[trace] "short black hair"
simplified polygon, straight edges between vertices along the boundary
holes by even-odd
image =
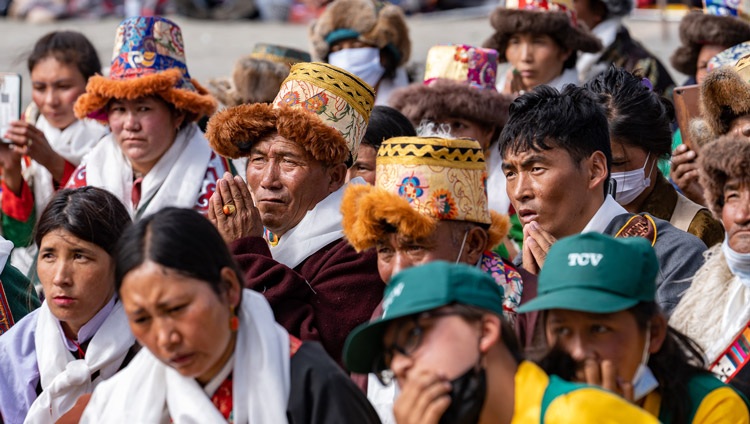
[[[396,137],[416,137],[416,131],[414,127],[406,116],[396,109],[388,106],[379,105],[373,108],[366,131],[362,140],[363,144],[371,146],[377,151],[384,140]]]
[[[641,148],[652,155],[662,158],[668,158],[671,153],[672,136],[671,123],[674,118],[674,109],[671,101],[659,95],[643,84],[643,78],[622,68],[611,66],[608,70],[600,74],[594,79],[586,83],[584,87],[594,93],[604,108],[609,122],[610,134],[613,139],[624,144]]]
[[[167,207],[135,223],[124,232],[117,245],[115,276],[116,290],[120,291],[125,275],[149,260],[180,274],[207,283],[217,295],[225,292],[227,288],[221,277],[222,268],[228,267],[235,272],[239,281],[243,282],[243,275],[233,258],[225,241],[211,222],[195,210]]]
[[[607,171],[611,166],[612,156],[609,135],[609,127],[604,110],[592,93],[586,89],[569,84],[564,87],[561,92],[554,88],[542,85],[514,100],[509,109],[509,119],[500,135],[499,147],[502,159],[509,153],[517,154],[521,152],[549,150],[556,147],[566,150],[577,164],[599,150],[606,156]],[[605,180],[604,189],[606,194],[608,184]]]

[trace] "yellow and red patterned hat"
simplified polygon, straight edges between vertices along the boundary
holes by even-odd
[[[429,236],[441,220],[464,221],[488,225],[490,229],[490,245],[495,246],[503,235],[498,225],[504,218],[489,211],[486,189],[486,166],[482,149],[477,141],[470,139],[451,139],[420,137],[397,137],[384,141],[379,150],[376,161],[376,186],[362,185],[350,185],[344,195],[341,208],[344,234],[355,249],[363,250],[373,246],[383,235],[388,227],[396,228],[399,234],[418,239]]]
[[[223,156],[236,158],[248,155],[252,145],[276,132],[284,138],[299,143],[316,159],[328,164],[345,163],[349,158],[356,159],[359,145],[365,132],[374,103],[374,91],[370,86],[349,72],[326,63],[299,63],[292,66],[288,78],[284,81],[278,94],[271,104],[252,104],[236,106],[217,113],[209,122],[206,135],[213,149]]]

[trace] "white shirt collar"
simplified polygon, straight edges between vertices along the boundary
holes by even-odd
[[[233,370],[234,366],[234,352],[231,356],[227,361],[222,368],[215,377],[208,382],[203,388],[204,392],[211,398],[214,394],[223,383]]]
[[[602,205],[581,232],[583,233],[590,232],[594,232],[603,233],[606,228],[613,219],[617,216],[628,213],[620,204],[616,202],[612,196],[607,194]]]

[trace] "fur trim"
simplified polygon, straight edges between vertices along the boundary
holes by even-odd
[[[708,144],[701,150],[698,158],[699,164],[700,182],[704,189],[704,195],[709,208],[716,218],[720,220],[724,201],[724,187],[727,181],[734,178],[746,181],[750,180],[747,171],[750,167],[750,142],[734,135],[725,135]]]
[[[245,157],[249,155],[252,145],[276,133],[288,140],[298,143],[315,159],[327,164],[345,163],[350,154],[346,142],[339,131],[325,124],[315,115],[297,108],[284,107],[275,109],[269,104],[258,103],[237,106],[218,112],[209,120],[206,132],[206,136],[212,148],[222,156],[233,158]]]
[[[390,105],[404,114],[416,128],[424,120],[431,120],[449,117],[458,118],[480,123],[484,126],[502,128],[508,120],[509,106],[513,99],[509,96],[491,90],[474,88],[465,83],[446,79],[438,79],[428,86],[421,83],[416,83],[393,92],[389,100]]]
[[[722,334],[721,325],[724,308],[727,303],[733,276],[727,265],[720,244],[707,250],[704,254],[705,261],[703,266],[696,272],[693,281],[698,283],[692,285],[684,294],[669,320],[669,325],[691,338],[705,351],[709,364],[714,362],[720,352],[711,352],[709,348],[721,343],[717,339],[722,337],[726,339],[734,338],[734,334]],[[746,315],[746,311],[738,311],[738,322]],[[728,339],[725,348],[731,342]],[[744,319],[740,324],[744,326]]]
[[[530,10],[507,9],[503,7],[498,7],[492,13],[490,21],[496,32],[484,43],[483,47],[494,49],[498,51],[498,59],[501,63],[507,61],[505,53],[509,39],[513,34],[522,32],[548,34],[565,48],[571,49],[575,55],[575,51],[594,53],[603,49],[601,41],[589,31],[583,23],[579,22],[578,27],[571,27],[568,15],[563,12],[553,12]]]
[[[700,87],[700,96],[702,116],[713,135],[717,137],[727,133],[729,128],[728,116],[737,117],[750,113],[750,85],[743,80],[732,67],[722,67],[709,73]]]
[[[417,239],[428,237],[435,231],[439,220],[433,217],[421,214],[412,208],[408,201],[394,194],[370,185],[351,185],[346,190],[341,201],[342,223],[344,235],[352,246],[358,251],[362,251],[372,247],[390,230],[394,228],[400,234],[410,238]],[[492,222],[488,230],[488,237],[487,250],[494,248],[507,235],[510,228],[510,220],[508,216],[490,210]]]
[[[421,214],[412,208],[407,200],[381,189],[368,185],[352,185],[346,189],[342,199],[341,208],[343,218],[342,223],[343,231],[350,244],[358,251],[362,251],[374,246],[378,239],[382,238],[387,231],[389,226],[395,228],[397,232],[411,238],[418,239],[427,237],[436,230],[438,219]]]
[[[723,46],[727,48],[745,41],[750,40],[750,25],[739,18],[728,16],[720,16],[702,13],[701,11],[696,11],[683,16],[679,28],[680,41],[682,45],[675,51],[670,60],[675,69],[687,75],[695,75],[698,57],[701,47],[708,44]]]
[[[246,56],[241,58],[236,62],[231,81],[227,78],[210,79],[209,88],[214,96],[224,104],[230,107],[248,103],[269,103],[274,100],[283,82],[289,75],[290,67],[286,64],[255,58],[251,56]]]
[[[326,36],[337,29],[350,29],[360,34],[358,40],[376,46],[381,50],[389,44],[393,45],[399,53],[399,66],[405,64],[409,59],[411,51],[411,42],[409,36],[409,31],[403,11],[399,7],[386,3],[378,12],[376,4],[371,0],[336,0],[330,3],[317,21],[313,22],[309,29],[309,37],[312,47],[311,49],[313,60],[326,62],[331,47],[326,40]]]
[[[175,107],[176,109],[190,113],[193,120],[212,115],[216,109],[216,101],[206,89],[193,79],[190,80],[198,92],[173,88],[182,77],[182,73],[176,68],[154,74],[125,80],[113,80],[99,75],[91,77],[87,83],[86,92],[78,98],[74,107],[76,115],[79,119],[90,117],[106,123],[106,114],[103,110],[111,99],[124,99],[131,100],[146,96],[157,95]]]
[[[488,232],[489,237],[487,250],[491,250],[501,243],[502,239],[508,235],[511,227],[510,217],[506,214],[501,214],[490,209],[491,223]]]

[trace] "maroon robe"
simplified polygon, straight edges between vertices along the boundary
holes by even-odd
[[[261,237],[246,237],[231,243],[230,249],[245,276],[245,287],[255,290],[263,294],[271,305],[277,321],[291,334],[303,340],[319,341],[331,357],[340,364],[345,339],[354,327],[368,320],[381,300],[386,286],[379,277],[376,252],[372,248],[358,254],[344,239],[336,240],[314,253],[293,269],[274,260],[266,241]]]

